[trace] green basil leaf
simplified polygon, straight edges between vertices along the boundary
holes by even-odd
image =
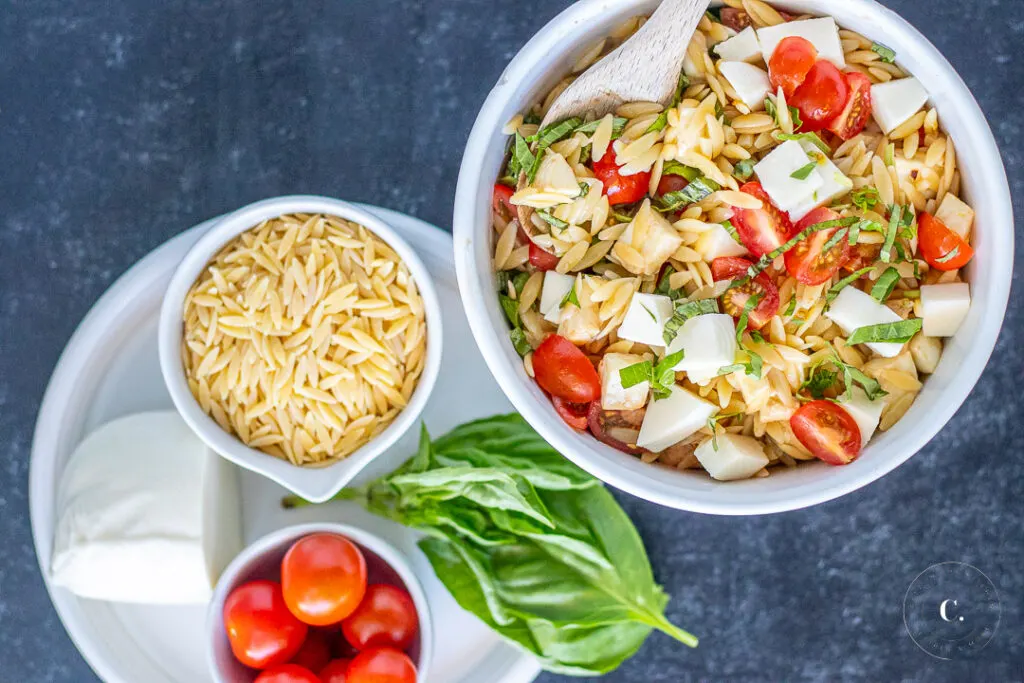
[[[774,260],[794,247],[813,233],[838,227],[847,227],[860,220],[856,216],[824,221],[809,226],[791,238],[787,242],[768,253],[761,256],[758,261],[749,267],[745,278],[734,281],[733,286],[738,286],[752,279],[769,267]]]
[[[879,342],[904,343],[908,341],[921,329],[923,321],[919,318],[914,318],[895,322],[878,324],[856,328],[847,339],[848,344],[872,343]]]
[[[670,212],[700,201],[721,188],[719,184],[713,180],[704,176],[700,176],[692,181],[683,189],[661,195],[655,208],[661,212]]]
[[[852,190],[852,199],[854,206],[863,210],[871,210],[879,203],[879,195],[877,189],[870,186]]]
[[[828,369],[822,365],[817,365],[811,370],[807,379],[798,387],[798,392],[806,390],[814,399],[819,400],[825,398],[825,392],[832,388],[839,377],[839,373],[833,370]]]
[[[664,130],[667,125],[668,108],[660,113],[653,123],[645,130],[645,134]]]
[[[538,216],[553,227],[563,229],[568,227],[568,223],[554,216],[550,212],[543,210],[537,210],[536,212]]]
[[[817,162],[812,161],[790,174],[790,177],[794,179],[803,180],[807,179],[817,166]]]
[[[528,353],[533,350],[528,340],[524,331],[521,327],[515,327],[510,332],[510,338],[515,349],[518,354],[523,357]]]
[[[784,316],[788,317],[794,315],[797,303],[795,296],[790,301],[785,312],[784,311]]]
[[[670,280],[671,275],[676,272],[675,268],[669,264],[666,264],[656,287],[655,293],[660,295],[667,296],[672,299],[679,298],[680,291],[671,287]],[[652,316],[656,320],[654,314],[648,311]]]
[[[855,367],[844,364],[844,371],[852,381],[860,385],[869,400],[874,401],[888,394],[882,389],[880,383],[875,379],[870,377]]]
[[[717,376],[727,375],[738,371],[742,371],[746,369],[745,365],[741,363],[736,363],[720,368],[717,373]]]
[[[846,237],[847,233],[850,228],[840,228],[826,241],[822,248],[822,253],[824,254],[828,252],[842,241]]]
[[[719,313],[719,307],[716,299],[709,298],[690,302],[678,302],[674,308],[673,316],[667,321],[664,329],[663,338],[667,347],[674,340],[679,330],[687,320],[698,315]]]
[[[550,124],[528,140],[531,142],[537,141],[539,150],[545,149],[553,144],[566,138],[574,132],[583,122],[579,117],[574,117],[554,124]]]
[[[763,298],[763,294],[759,292],[748,297],[746,301],[742,312],[737,323],[737,327],[736,338],[738,343],[742,343],[742,336],[748,325],[749,315]]]
[[[559,304],[559,308],[563,308],[566,304],[570,304],[578,308],[580,308],[579,300],[576,291],[576,283],[574,282]]]
[[[880,253],[880,259],[884,262],[890,262],[892,258],[892,248],[896,238],[896,233],[901,221],[904,208],[902,205],[896,205],[892,207],[889,224],[884,243]]]
[[[507,295],[503,293],[499,293],[499,299],[501,307],[507,318],[513,327],[519,327],[521,323],[518,311],[518,302]]]
[[[496,290],[501,293],[507,293],[508,289],[508,284],[512,277],[515,271],[502,270],[496,273]]]
[[[527,141],[517,132],[514,137],[513,154],[515,161],[517,171],[523,171],[532,168],[535,163],[535,158],[529,147]],[[518,172],[514,175],[519,176]]]
[[[748,180],[753,175],[755,163],[752,159],[744,159],[739,161],[734,165],[733,176],[740,180]]]
[[[763,357],[748,348],[744,348],[749,357],[749,361],[745,366],[747,374],[759,380],[762,378],[763,364]]]
[[[513,285],[518,295],[521,295],[526,283],[530,277],[530,273],[523,271],[516,271],[516,273],[512,280]]]
[[[879,42],[874,42],[871,46],[871,50],[880,56],[881,60],[886,63],[891,64],[895,63],[896,56],[896,52],[892,49]]]
[[[663,171],[663,175],[675,175],[684,177],[688,181],[692,182],[703,175],[698,170],[680,163],[674,160],[669,160],[664,163]]]
[[[874,269],[870,266],[854,272],[838,281],[827,290],[826,297],[826,303],[831,303],[838,295],[842,289],[858,280],[865,274]]]
[[[810,142],[827,155],[831,155],[831,148],[816,134],[811,132],[788,134],[778,131],[774,131],[773,136],[776,140],[783,141],[791,140],[798,141],[806,141]]]
[[[799,109],[793,105],[789,105],[788,107],[793,124],[793,130],[798,131],[803,125]]]
[[[936,258],[936,262],[942,263],[946,263],[952,260],[960,253],[960,248],[957,244],[953,249],[943,256]]]
[[[581,124],[575,128],[574,132],[582,133],[590,135],[595,133],[602,119],[598,119],[593,121]],[[628,119],[621,117],[613,117],[613,136],[620,135],[625,126],[628,122]]]
[[[653,378],[653,365],[651,361],[647,360],[619,369],[619,373],[620,381],[623,387],[627,389],[645,382],[651,382]]]
[[[872,297],[880,303],[884,304],[887,299],[900,279],[898,271],[893,267],[889,267],[883,272],[874,285],[870,293]]]
[[[730,220],[727,219],[721,223],[723,227],[729,234],[732,239],[738,244],[742,244],[742,241],[739,236],[737,230]]]

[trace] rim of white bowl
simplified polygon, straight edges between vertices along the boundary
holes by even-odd
[[[1012,277],[1014,228],[1009,188],[1001,158],[990,127],[969,89],[938,49],[899,15],[871,0],[850,0],[833,6],[820,0],[784,0],[772,4],[800,12],[833,16],[841,26],[863,23],[865,34],[899,47],[898,61],[925,84],[947,132],[960,140],[959,167],[967,171],[961,175],[984,229],[975,231],[976,257],[968,269],[973,299],[971,310],[959,334],[946,342],[944,360],[956,355],[957,367],[945,362],[929,377],[914,407],[892,430],[875,439],[859,460],[838,470],[816,462],[796,469],[827,469],[827,478],[783,473],[797,485],[765,485],[771,477],[726,484],[668,469],[651,466],[571,430],[556,415],[545,396],[526,375],[507,338],[507,326],[498,308],[490,262],[489,198],[504,146],[504,123],[559,73],[554,67],[534,80],[532,74],[539,63],[561,59],[563,64],[587,45],[578,39],[589,25],[605,25],[653,8],[658,3],[647,0],[580,0],[550,21],[514,57],[483,104],[467,142],[455,199],[454,224],[456,270],[463,302],[472,331],[492,373],[515,407],[539,433],[570,460],[605,482],[641,498],[670,507],[709,514],[736,515],[768,514],[803,508],[840,497],[886,475],[924,447],[952,417],[979,379],[995,346],[1007,304]],[[919,410],[926,393],[942,397]],[[978,263],[978,254],[984,254],[984,273]],[[914,417],[913,428],[899,425]],[[586,39],[596,39],[601,32],[595,30]],[[483,248],[476,237],[487,236]]]
[[[160,309],[158,337],[161,372],[175,407],[189,426],[214,452],[238,465],[267,477],[312,502],[323,502],[337,493],[376,457],[392,445],[413,426],[424,408],[435,385],[440,366],[443,334],[441,310],[433,279],[415,251],[390,225],[362,208],[338,199],[308,195],[294,195],[266,199],[243,207],[217,220],[186,254],[172,276]],[[195,280],[218,251],[233,238],[267,219],[290,213],[315,213],[333,215],[363,225],[391,247],[408,267],[423,299],[427,332],[427,354],[421,376],[408,404],[387,428],[346,458],[326,467],[304,468],[249,447],[223,429],[203,410],[189,389],[180,358],[180,347],[183,331],[182,314],[184,299]]]
[[[237,586],[239,577],[258,558],[283,546],[315,533],[330,533],[342,536],[374,553],[390,567],[401,579],[413,600],[419,619],[420,652],[417,663],[417,675],[420,680],[426,680],[433,654],[433,621],[425,591],[406,557],[392,545],[378,536],[362,528],[340,523],[305,523],[286,527],[266,534],[244,548],[223,571],[216,585],[207,610],[206,626],[208,667],[215,680],[223,680],[216,659],[214,641],[223,631],[223,606],[231,590]]]

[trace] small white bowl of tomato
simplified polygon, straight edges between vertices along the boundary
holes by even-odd
[[[388,543],[362,529],[340,524],[308,524],[289,527],[269,534],[246,548],[222,573],[207,615],[209,669],[216,680],[226,683],[376,683],[383,679],[391,683],[424,683],[432,651],[432,624],[424,591],[406,559]]]

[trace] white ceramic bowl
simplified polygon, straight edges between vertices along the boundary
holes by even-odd
[[[957,73],[928,40],[895,13],[870,0],[783,0],[774,5],[794,12],[834,16],[839,24],[897,49],[898,62],[924,83],[945,127],[956,144],[965,195],[976,211],[974,246],[977,253],[967,270],[974,304],[958,335],[948,341],[939,368],[928,380],[911,410],[893,429],[874,437],[857,462],[838,468],[815,462],[764,478],[728,483],[715,482],[702,473],[677,471],[642,463],[564,425],[536,384],[524,372],[521,361],[508,340],[508,326],[498,304],[492,267],[491,193],[505,150],[504,124],[557,82],[584,50],[630,16],[651,12],[658,3],[651,0],[581,0],[547,23],[513,59],[483,105],[469,139],[460,172],[454,215],[455,258],[460,289],[473,333],[494,376],[515,406],[543,437],[575,463],[610,484],[645,499],[672,507],[706,513],[740,515],[769,513],[805,507],[844,495],[886,474],[922,448],[952,416],[976,383],[994,346],[1006,308],[1012,273],[1014,227],[1008,185],[996,144],[980,108]]]
[[[189,251],[173,275],[161,306],[158,335],[161,371],[175,406],[189,425],[211,449],[236,464],[268,477],[309,501],[322,502],[332,497],[359,473],[369,462],[396,442],[416,421],[426,404],[438,375],[442,349],[442,318],[436,290],[427,269],[411,247],[385,222],[360,208],[339,200],[313,196],[287,196],[259,201],[217,220]],[[337,216],[365,226],[395,250],[409,268],[423,300],[427,330],[427,355],[423,372],[407,406],[386,429],[345,459],[325,467],[313,468],[300,467],[247,446],[235,436],[225,431],[203,410],[189,389],[182,364],[180,348],[183,332],[182,312],[187,292],[215,254],[233,238],[267,219],[289,213],[317,213]]]
[[[240,553],[223,572],[217,584],[207,614],[208,661],[209,669],[215,680],[227,683],[250,683],[255,677],[254,672],[237,661],[230,648],[223,622],[224,603],[233,589],[246,582],[261,579],[280,581],[280,563],[288,549],[299,539],[314,533],[331,533],[346,537],[360,548],[366,558],[368,583],[387,583],[405,588],[413,599],[419,620],[419,634],[409,650],[410,656],[416,665],[419,681],[427,681],[433,648],[433,627],[429,607],[422,587],[405,557],[392,546],[371,533],[348,525],[319,523],[287,527],[262,537]]]

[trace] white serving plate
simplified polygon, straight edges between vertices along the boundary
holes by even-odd
[[[108,683],[205,683],[213,680],[206,668],[205,606],[166,607],[119,604],[82,599],[50,583],[47,576],[54,532],[56,491],[64,465],[76,445],[93,429],[115,418],[140,411],[173,407],[160,373],[157,351],[157,318],[163,294],[175,267],[212,221],[206,221],[152,251],[114,283],[82,321],[61,356],[44,397],[35,432],[29,478],[31,523],[37,555],[52,602],[74,643],[97,674]],[[433,573],[424,555],[417,549],[415,532],[367,513],[353,503],[334,503],[286,511],[278,503],[287,490],[252,472],[238,470],[241,478],[243,531],[246,544],[284,526],[310,522],[342,522],[374,532],[406,554],[421,581],[440,632],[458,636],[436,638],[429,683],[527,683],[536,677],[540,668],[533,658],[504,642],[477,619],[459,608]],[[465,421],[512,410],[510,404],[490,375],[469,331],[455,281],[451,236],[420,220],[384,208],[366,207],[396,229],[417,251],[434,277],[443,312],[444,344],[443,368],[422,419],[436,436]],[[413,429],[355,478],[355,485],[394,469],[414,452],[419,429]]]

